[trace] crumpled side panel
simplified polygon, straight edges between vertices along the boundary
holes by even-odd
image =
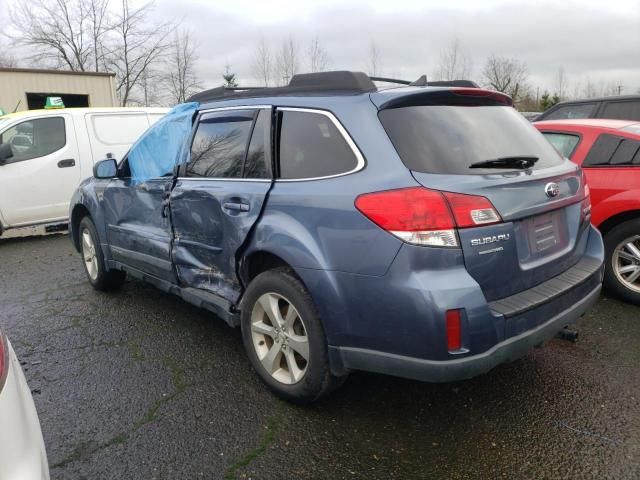
[[[191,133],[193,116],[200,104],[196,102],[192,102],[178,105],[171,110],[142,135],[129,151],[128,158],[133,183],[141,183],[153,178],[161,177],[172,172],[179,159],[187,137]]]

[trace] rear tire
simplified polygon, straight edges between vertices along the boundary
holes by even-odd
[[[263,382],[278,396],[288,401],[301,404],[314,402],[332,391],[343,383],[347,376],[335,377],[330,371],[326,336],[312,298],[301,283],[289,269],[278,268],[260,274],[249,284],[242,303],[241,320],[243,343],[251,364]]]
[[[620,224],[615,227],[604,236],[605,250],[605,270],[604,283],[607,289],[619,297],[629,302],[640,305],[640,219],[635,219]]]
[[[90,283],[94,289],[101,291],[112,291],[121,287],[126,279],[126,272],[118,270],[108,270],[105,264],[104,257],[98,235],[94,224],[90,217],[86,216],[80,221],[78,229],[80,250],[82,257],[84,270]]]

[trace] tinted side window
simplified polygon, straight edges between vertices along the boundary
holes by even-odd
[[[547,115],[543,116],[544,120],[569,119],[580,118],[590,118],[593,114],[597,103],[586,103],[584,104],[578,104],[562,106]]]
[[[565,157],[570,158],[580,140],[580,136],[576,135],[562,133],[550,132],[543,132],[544,137]]]
[[[634,163],[639,152],[640,148],[640,142],[638,141],[614,135],[606,134],[602,134],[598,138],[587,155],[583,163],[584,166],[626,165]]]
[[[254,128],[244,168],[243,178],[271,178],[271,165],[270,138],[271,130],[270,125],[271,109],[261,109]]]
[[[187,167],[187,177],[236,178],[242,178],[242,170],[250,134],[256,111],[228,111],[205,114],[200,118],[191,148],[191,157]]]
[[[610,162],[608,162],[612,165],[627,165],[633,162],[634,157],[640,148],[640,142],[635,140],[627,139],[623,139],[611,158]]]
[[[279,150],[279,177],[285,179],[297,179],[330,176],[350,172],[356,168],[358,161],[353,151],[341,133],[328,116],[319,113],[295,111],[281,111],[281,124]]]
[[[630,120],[640,120],[640,100],[636,101],[616,102],[610,102],[606,103],[601,114],[599,116],[603,118],[608,118]]]
[[[4,132],[0,137],[0,143],[7,143],[11,145],[14,157],[10,160],[13,162],[23,161],[51,154],[62,148],[66,145],[65,119],[61,117],[53,117],[26,121],[18,124]]]

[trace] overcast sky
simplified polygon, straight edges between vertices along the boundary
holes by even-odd
[[[640,0],[610,0],[500,1],[492,0],[458,1],[328,0],[315,2],[299,0],[157,0],[155,15],[161,18],[182,19],[184,24],[192,29],[200,45],[198,70],[206,86],[219,85],[226,61],[244,84],[253,82],[252,66],[255,48],[263,36],[275,51],[290,34],[304,53],[312,36],[317,35],[328,53],[331,69],[366,70],[371,42],[375,42],[380,52],[381,74],[413,79],[424,73],[433,77],[437,68],[441,50],[457,38],[472,63],[472,79],[480,80],[483,63],[490,54],[517,58],[526,63],[532,85],[553,89],[556,72],[563,65],[571,90],[589,79],[593,82],[615,82],[623,85],[623,93],[636,93],[640,88]],[[308,69],[306,58],[302,58],[302,70]]]

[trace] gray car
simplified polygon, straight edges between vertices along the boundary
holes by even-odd
[[[96,166],[95,177],[81,184],[72,201],[71,236],[82,257],[90,283],[99,290],[120,287],[127,273],[216,313],[231,326],[240,326],[249,360],[262,380],[279,395],[291,401],[313,402],[340,384],[351,370],[365,370],[434,382],[466,379],[521,356],[581,316],[598,299],[603,273],[603,244],[600,234],[590,224],[590,199],[580,168],[564,158],[514,109],[508,96],[479,88],[439,85],[408,86],[379,91],[366,74],[349,72],[296,75],[287,87],[258,89],[216,89],[197,95],[191,103],[177,107],[147,132],[121,161],[106,160]]]

